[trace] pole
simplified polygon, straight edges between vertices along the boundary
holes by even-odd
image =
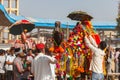
[[[37,43],[38,43],[40,35],[40,28],[38,28],[38,32],[37,39]]]
[[[67,26],[66,31],[67,29],[66,33],[67,31],[66,36],[67,41],[69,38],[69,26],[67,21]]]
[[[110,51],[111,39],[111,31],[110,34],[109,42],[108,45],[109,43],[108,48],[109,48],[108,57],[110,56]],[[107,73],[107,80],[108,80],[108,71]]]

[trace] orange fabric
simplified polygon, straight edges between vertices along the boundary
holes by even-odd
[[[50,50],[48,51],[53,52],[54,51],[54,47],[52,47],[48,49]]]
[[[55,46],[54,48],[54,52],[57,53],[63,53],[64,51],[64,49],[60,46]]]
[[[60,46],[54,46],[56,47],[52,47],[48,50],[51,52],[58,53],[63,53],[64,51],[64,49]]]

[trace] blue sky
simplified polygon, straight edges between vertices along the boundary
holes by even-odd
[[[20,0],[20,15],[26,16],[29,17],[41,18],[50,19],[57,19],[66,20],[70,20],[67,16],[70,12],[80,10],[86,12],[92,16],[94,17],[93,21],[115,21],[116,18],[118,14],[118,4],[119,0]]]

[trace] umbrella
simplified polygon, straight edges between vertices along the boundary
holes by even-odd
[[[16,35],[20,35],[26,28],[28,33],[29,32],[32,31],[35,27],[36,26],[27,20],[21,20],[14,23],[14,24],[10,26],[9,31],[11,34]]]
[[[75,12],[71,12],[67,17],[73,20],[82,21],[89,20],[89,22],[92,18],[93,20],[93,17],[89,15],[85,12],[79,11],[73,11]]]

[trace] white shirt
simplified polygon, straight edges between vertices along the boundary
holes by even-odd
[[[31,62],[33,61],[33,57],[31,56],[27,56],[27,60]]]
[[[92,50],[93,54],[90,66],[90,70],[92,70],[94,72],[99,73],[103,73],[103,65],[102,67],[103,63],[102,65],[104,58],[105,52],[99,48],[98,48],[94,45],[92,45],[97,43],[90,43],[91,39],[89,42],[89,40],[86,36],[85,38],[85,41],[87,46]]]
[[[56,65],[54,64],[50,64],[51,69],[53,78],[55,78],[52,80],[55,80],[56,74],[55,76],[55,71]]]
[[[5,61],[5,55],[1,56],[0,57],[0,73],[5,73],[4,69],[3,69]]]
[[[31,71],[34,75],[34,80],[54,80],[53,76],[52,75],[51,66],[50,68],[50,63],[56,63],[56,59],[52,57],[42,54],[44,53],[39,53],[35,58],[32,63],[32,66]]]
[[[120,53],[118,50],[115,54],[115,61],[118,62],[118,60],[119,62],[118,57]]]
[[[15,56],[16,55],[11,56],[13,55],[7,55],[6,61],[13,62],[14,62]],[[10,65],[6,64],[5,68],[6,66],[6,70],[14,71],[13,70],[13,65]]]

